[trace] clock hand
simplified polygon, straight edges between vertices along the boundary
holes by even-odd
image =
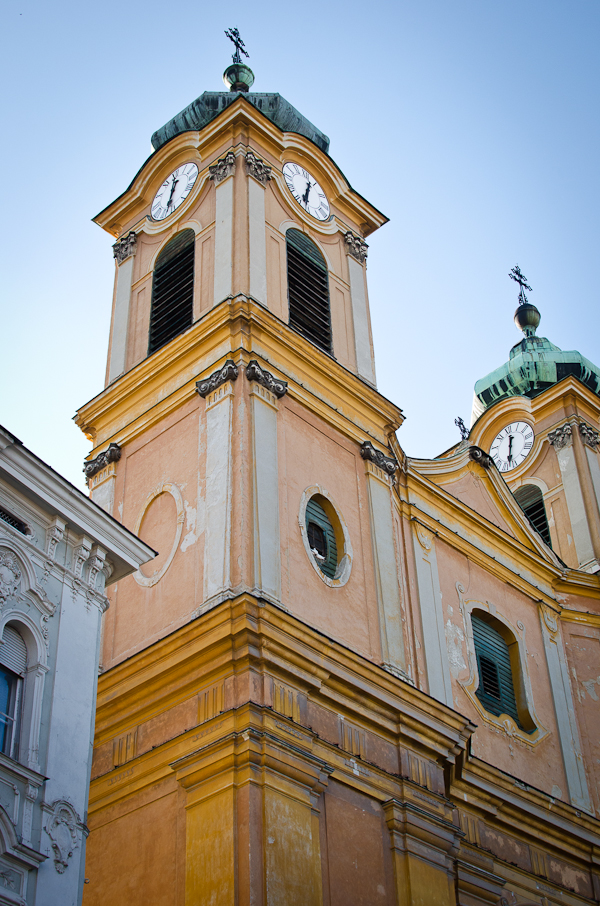
[[[507,459],[508,463],[512,461],[512,450],[513,436],[509,434],[509,449]]]
[[[302,196],[302,200],[305,205],[308,204],[308,200],[311,187],[311,183],[308,180],[306,189],[304,195]]]
[[[173,181],[169,198],[167,205],[167,210],[171,205],[171,204],[176,186],[179,180],[175,179]]]

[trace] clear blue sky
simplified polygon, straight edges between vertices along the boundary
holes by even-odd
[[[599,0],[397,0],[393,2],[257,2],[226,13],[222,4],[130,0],[95,4],[16,0],[3,6],[1,193],[3,221],[1,280],[2,341],[0,422],[66,477],[83,488],[82,461],[90,445],[70,421],[77,407],[102,390],[114,273],[110,237],[89,220],[125,189],[150,152],[150,134],[205,90],[222,90],[221,76],[232,50],[222,30],[237,25],[250,52],[256,91],[278,91],[331,138],[330,154],[356,189],[391,218],[370,240],[369,281],[379,389],[402,407],[407,419],[398,436],[408,455],[432,457],[460,439],[453,418],[469,420],[474,382],[504,362],[520,336],[512,322],[517,290],[506,274],[518,262],[534,288],[530,297],[543,314],[539,332],[564,349],[576,349],[600,364],[598,268],[599,224]]]

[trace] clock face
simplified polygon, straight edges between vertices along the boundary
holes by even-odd
[[[157,221],[163,220],[175,211],[183,202],[189,194],[193,187],[198,175],[198,168],[195,163],[188,163],[181,166],[168,176],[159,189],[154,198],[151,209],[152,218]]]
[[[287,162],[283,168],[283,174],[288,188],[295,199],[307,213],[321,221],[327,220],[330,215],[330,206],[322,187],[308,172],[298,164]]]
[[[506,473],[521,465],[532,449],[534,438],[533,428],[527,423],[520,421],[515,421],[504,427],[497,435],[491,445],[490,453],[499,471]]]

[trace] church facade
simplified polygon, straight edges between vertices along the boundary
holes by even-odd
[[[153,136],[154,151],[125,192],[95,218],[115,238],[116,278],[105,390],[79,410],[76,421],[92,441],[90,496],[159,553],[156,559],[111,587],[104,622],[90,801],[84,904],[321,906],[527,904],[588,904],[600,901],[600,757],[598,699],[600,647],[599,383],[594,365],[537,337],[538,310],[520,306],[525,337],[505,367],[477,384],[473,426],[459,445],[432,461],[410,459],[396,439],[403,412],[377,391],[366,277],[367,239],[387,218],[352,188],[328,153],[329,140],[279,95],[248,92],[247,67],[237,67],[230,92],[206,92]]]

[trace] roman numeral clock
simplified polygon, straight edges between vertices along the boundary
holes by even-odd
[[[499,471],[504,473],[512,471],[523,463],[532,449],[534,437],[533,429],[528,423],[521,421],[514,421],[502,428],[493,441],[490,449],[490,453]]]

